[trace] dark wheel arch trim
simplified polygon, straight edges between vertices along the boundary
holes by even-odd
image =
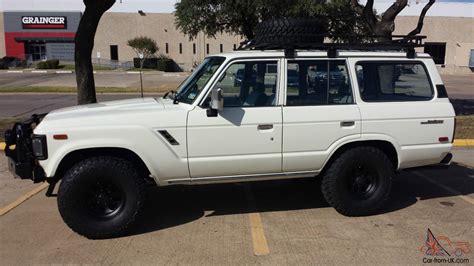
[[[77,163],[83,160],[91,157],[104,156],[111,156],[127,160],[134,164],[140,174],[147,177],[151,173],[141,157],[134,152],[130,150],[125,148],[107,147],[101,147],[99,148],[91,148],[81,149],[70,152],[65,156],[62,159],[56,170],[54,177],[58,179],[62,178],[65,173],[73,166]]]
[[[397,151],[393,144],[388,141],[382,140],[362,140],[360,141],[355,141],[347,143],[339,147],[331,154],[329,159],[325,163],[322,169],[321,173],[324,173],[331,164],[342,154],[346,151],[353,148],[357,147],[366,146],[374,147],[379,149],[386,154],[392,163],[394,170],[398,169],[399,160]]]

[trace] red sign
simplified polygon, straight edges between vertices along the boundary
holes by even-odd
[[[22,19],[22,28],[25,29],[66,29],[67,27],[67,17],[63,16],[23,16]]]

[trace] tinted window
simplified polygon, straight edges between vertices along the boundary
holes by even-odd
[[[299,61],[288,61],[287,84],[287,106],[320,105],[345,104],[349,104],[353,103],[352,92],[345,61],[341,60],[316,60],[312,61],[308,60],[303,60]]]
[[[356,64],[356,70],[358,82],[362,99],[367,102],[414,101],[420,101],[431,100],[433,93],[425,68],[421,63],[403,62],[364,62]]]
[[[235,63],[229,66],[219,81],[219,86],[223,87],[224,97],[224,107],[247,107],[270,106],[275,105],[277,78],[277,61],[255,61],[253,62],[243,62]]]

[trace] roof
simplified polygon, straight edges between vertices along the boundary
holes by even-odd
[[[228,53],[216,54],[210,56],[220,56],[232,59],[233,58],[258,57],[285,57],[285,52],[282,50],[239,50]],[[398,58],[402,57],[407,58],[407,52],[391,51],[372,51],[340,50],[338,53],[338,57],[344,58],[345,57],[394,57]],[[297,57],[327,57],[327,51],[315,50],[296,50]],[[425,53],[417,53],[416,56],[418,58],[430,58],[430,55]]]

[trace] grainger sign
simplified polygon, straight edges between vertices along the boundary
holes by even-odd
[[[23,16],[21,19],[23,29],[66,29],[67,27],[67,17],[63,16]]]

